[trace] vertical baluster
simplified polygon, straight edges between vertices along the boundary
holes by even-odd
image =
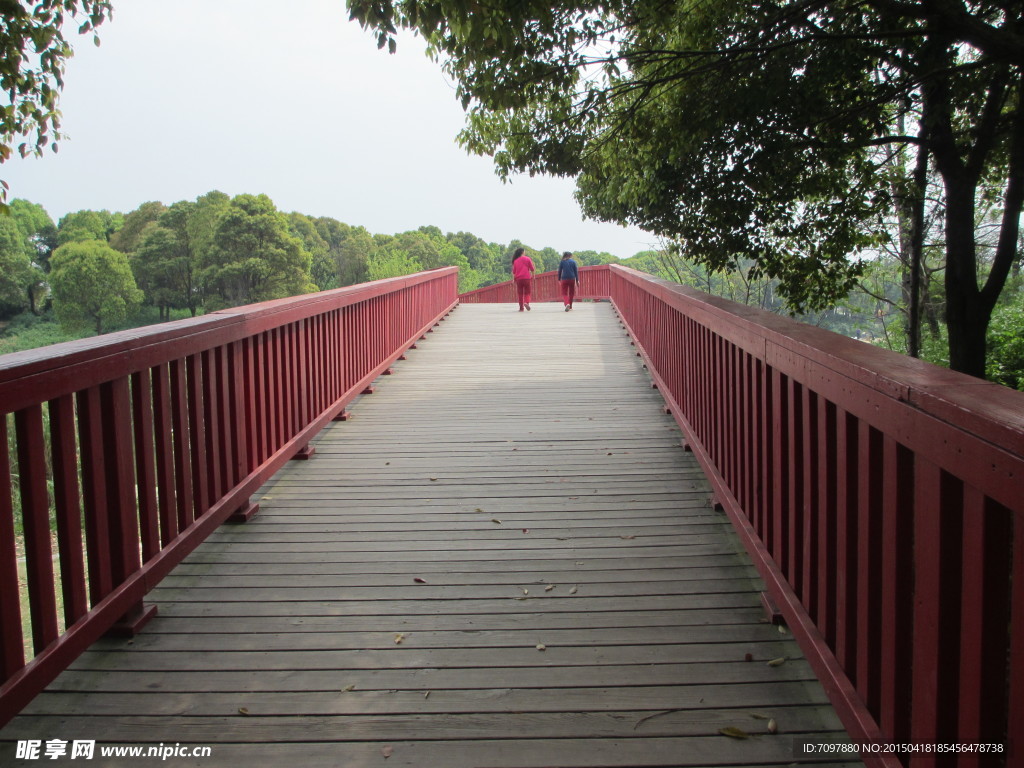
[[[235,460],[234,455],[239,443],[235,429],[232,403],[236,401],[233,395],[232,366],[230,361],[229,345],[222,345],[213,350],[216,375],[215,388],[215,397],[216,409],[214,419],[218,425],[218,433],[215,443],[218,453],[216,457],[219,466],[220,484],[214,496],[215,502],[223,498],[234,485],[235,469]]]
[[[204,464],[207,479],[204,510],[217,501],[223,493],[222,470],[223,450],[223,426],[221,422],[221,410],[219,406],[220,372],[217,363],[219,348],[202,351],[198,357],[202,374],[201,384],[202,414],[205,443],[204,447],[206,460]]]
[[[231,489],[241,482],[256,465],[249,463],[249,427],[252,416],[250,383],[251,379],[246,363],[245,351],[251,345],[252,337],[233,343],[227,348],[229,376],[224,377],[230,381],[226,391],[226,404],[233,433],[233,437],[230,443],[232,447],[232,461],[227,485]]]
[[[70,626],[87,612],[89,607],[86,592],[86,587],[81,507],[79,501],[78,462],[75,438],[74,402],[71,395],[64,395],[49,402],[51,446],[54,498],[65,621],[65,626]]]
[[[210,481],[209,476],[209,463],[206,448],[207,439],[206,435],[203,367],[200,355],[191,355],[186,360],[186,378],[191,467],[192,475],[193,509],[196,520],[208,510]]]
[[[0,412],[0,679],[6,681],[24,666],[25,659],[22,629],[13,504],[8,443],[8,415]]]
[[[959,574],[960,525],[953,525],[953,506],[962,504],[962,496],[955,493],[944,472],[932,463],[919,458],[915,464],[914,573],[914,627],[911,740],[922,743],[942,742],[955,726],[957,692],[948,687],[949,676],[957,676],[959,661],[951,652],[951,645],[959,646],[959,580],[952,577]],[[944,722],[950,709],[954,714],[954,720],[947,729]]]
[[[135,463],[138,491],[139,521],[143,562],[150,560],[160,550],[154,443],[154,426],[152,398],[152,376],[148,368],[132,374],[132,401],[135,444]]]
[[[803,387],[790,376],[785,398],[789,401],[788,419],[785,427],[788,435],[787,470],[787,481],[788,498],[785,508],[787,530],[787,548],[786,567],[787,579],[797,595],[801,595],[803,590],[803,569],[802,565],[804,524],[803,509],[804,474],[807,470],[807,460],[804,450],[802,425],[805,419],[803,396],[805,391]]]
[[[81,467],[89,579],[89,593],[92,605],[99,602],[111,591],[112,585],[109,545],[108,503],[102,425],[99,389],[93,387],[78,393],[77,405],[79,434],[79,443],[81,450]]]
[[[803,404],[804,417],[801,427],[805,467],[803,476],[802,503],[801,513],[803,522],[801,563],[802,587],[799,596],[805,609],[813,620],[818,606],[818,593],[819,583],[817,578],[819,547],[819,486],[820,478],[818,445],[819,433],[819,398],[812,390],[806,389],[806,400]]]
[[[37,654],[58,636],[54,577],[50,533],[44,435],[41,406],[34,405],[15,413],[15,422],[26,560],[26,566],[33,644]]]
[[[1013,527],[1011,511],[991,501],[975,488],[966,487],[964,501],[962,556],[965,565],[962,575],[962,613],[960,627],[960,680],[958,741],[973,743],[996,743],[1005,740],[1004,726],[1008,721],[1003,689],[1010,672],[1006,661],[1010,658],[1011,584]],[[987,762],[981,755],[965,755],[961,765],[982,765]]]
[[[818,594],[817,627],[831,648],[836,648],[836,607],[838,591],[837,578],[837,521],[835,512],[838,504],[838,479],[840,460],[839,443],[838,410],[834,404],[822,397],[819,402],[819,432],[816,446],[819,458],[819,492],[817,512],[818,524]]]
[[[880,655],[879,616],[881,609],[881,544],[883,505],[882,463],[884,455],[882,434],[862,420],[858,426],[858,456],[860,489],[857,510],[857,563],[856,586],[857,634],[857,675],[854,681],[859,694],[871,711],[877,713],[880,701],[879,677]]]
[[[883,587],[878,631],[881,639],[879,654],[880,699],[877,719],[884,733],[895,742],[909,742],[909,709],[906,704],[911,686],[911,665],[913,590],[912,570],[914,489],[914,454],[887,435],[883,443],[883,485],[881,545],[881,580]]]
[[[187,366],[185,360],[175,360],[170,363],[169,371],[175,476],[177,518],[176,535],[190,526],[196,515],[194,504],[195,493],[193,485],[191,455],[190,451],[193,441],[189,425],[189,412]]]
[[[161,546],[166,546],[178,535],[178,522],[176,514],[176,488],[175,484],[172,409],[171,405],[172,399],[168,364],[162,364],[153,368],[152,387],[152,397],[154,413],[153,435],[156,458],[156,477]]]
[[[837,470],[836,539],[836,627],[837,631],[835,648],[837,659],[851,681],[856,679],[856,664],[857,548],[856,512],[859,487],[858,440],[858,423],[853,415],[844,411],[837,413]]]
[[[131,417],[131,402],[128,378],[120,378],[100,386],[103,415],[103,438],[107,453],[105,464],[105,477],[109,510],[109,527],[111,562],[111,573],[115,587],[140,568],[139,533]]]

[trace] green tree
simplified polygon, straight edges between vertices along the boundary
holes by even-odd
[[[106,243],[113,234],[119,229],[123,222],[124,216],[118,213],[114,214],[108,211],[82,210],[65,215],[59,220],[57,231],[57,244],[62,245],[72,242],[80,242],[93,240]]]
[[[299,239],[290,233],[287,216],[277,210],[267,195],[243,195],[232,198],[229,208],[218,217],[212,245],[204,257],[201,279],[205,289],[207,308],[231,307],[311,292],[317,290],[309,275],[311,258]]]
[[[33,280],[33,269],[22,233],[12,217],[0,213],[0,317],[9,317],[22,311],[28,304],[29,288]]]
[[[10,214],[21,233],[32,267],[32,278],[28,283],[26,291],[30,310],[35,314],[39,314],[39,306],[47,291],[46,273],[50,270],[49,259],[57,245],[57,230],[51,218],[42,206],[23,199],[13,199],[9,205]]]
[[[79,19],[78,33],[93,32],[95,44],[100,42],[94,30],[112,14],[109,0],[35,0],[27,6],[15,0],[4,0],[0,5],[0,87],[7,96],[6,108],[0,110],[0,163],[8,160],[16,146],[20,156],[39,155],[49,143],[56,152],[60,138],[60,114],[57,108],[58,94],[63,85],[66,62],[73,54],[71,46],[64,34],[65,25]],[[6,209],[7,184],[0,181],[0,208]]]
[[[288,215],[289,224],[292,234],[299,238],[311,258],[310,277],[319,290],[328,290],[338,286],[337,264],[331,256],[329,244],[320,234],[314,221],[310,218],[300,213],[294,212]]]
[[[328,245],[330,257],[334,261],[337,278],[337,285],[342,286],[357,284],[369,279],[369,262],[376,248],[372,235],[363,227],[349,225],[329,217],[319,217],[314,222],[318,233]]]
[[[137,249],[143,238],[148,227],[155,225],[161,216],[167,209],[163,203],[156,201],[143,203],[135,210],[124,216],[122,226],[109,236],[109,244],[115,249],[127,254],[133,253]]]
[[[50,279],[57,315],[62,326],[69,329],[91,326],[97,334],[103,333],[104,326],[126,319],[143,301],[143,293],[137,286],[126,255],[101,242],[93,241],[68,242],[56,250],[52,257]]]
[[[600,5],[532,0],[469,5],[451,0],[348,0],[353,16],[376,31],[380,44],[392,46],[398,25],[418,30],[458,82],[457,93],[470,115],[462,139],[468,150],[493,156],[500,174],[524,172],[574,176],[585,215],[635,225],[680,243],[684,252],[715,270],[728,270],[738,258],[754,260],[756,272],[775,278],[793,309],[824,307],[847,295],[880,235],[869,226],[894,201],[880,170],[877,147],[921,146],[943,181],[945,291],[951,366],[974,375],[984,375],[985,329],[1016,256],[1024,189],[1023,4],[987,0],[915,3],[900,0],[683,3],[668,6],[647,0],[620,0]],[[977,194],[983,183],[1000,189],[1001,219],[990,261],[982,270],[974,225]],[[921,120],[899,132],[899,117],[917,112]]]

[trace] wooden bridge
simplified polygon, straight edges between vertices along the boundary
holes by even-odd
[[[209,756],[178,750],[170,765],[645,766],[856,764],[850,752],[806,753],[803,744],[995,744],[997,753],[865,753],[871,765],[1014,765],[1011,740],[1024,709],[1024,529],[1021,496],[1024,396],[614,267],[585,269],[585,302],[567,314],[555,303],[553,275],[540,276],[532,312],[515,313],[507,284],[456,297],[453,269],[255,306],[0,360],[0,409],[12,414],[15,478],[0,456],[0,639],[5,681],[0,698],[0,764],[33,764],[30,745],[70,763],[74,742],[96,742],[93,763],[125,763],[100,747],[209,748]],[[28,622],[20,616],[15,521],[23,523]],[[29,625],[35,659],[25,662],[22,624]]]

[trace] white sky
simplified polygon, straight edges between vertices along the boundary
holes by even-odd
[[[469,231],[492,243],[518,239],[535,248],[607,251],[623,258],[655,246],[655,238],[638,229],[582,220],[570,180],[521,176],[504,185],[496,176],[490,159],[467,155],[455,142],[464,114],[439,66],[425,57],[420,39],[403,37],[395,56],[377,49],[374,37],[350,20],[343,0],[114,0],[114,18],[100,27],[101,47],[94,47],[90,36],[72,35],[76,56],[69,62],[61,104],[65,140],[56,156],[48,150],[43,158],[13,159],[0,166],[0,176],[11,185],[10,195],[42,204],[55,220],[69,212],[87,208],[129,212],[144,202],[190,200],[215,188],[228,194],[267,193],[281,210],[335,218],[386,235],[434,224],[444,232]]]

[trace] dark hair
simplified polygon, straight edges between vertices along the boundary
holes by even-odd
[[[567,251],[562,254],[562,259],[571,258],[573,254]]]
[[[512,259],[513,262],[525,254],[525,248],[520,247],[515,249]]]

